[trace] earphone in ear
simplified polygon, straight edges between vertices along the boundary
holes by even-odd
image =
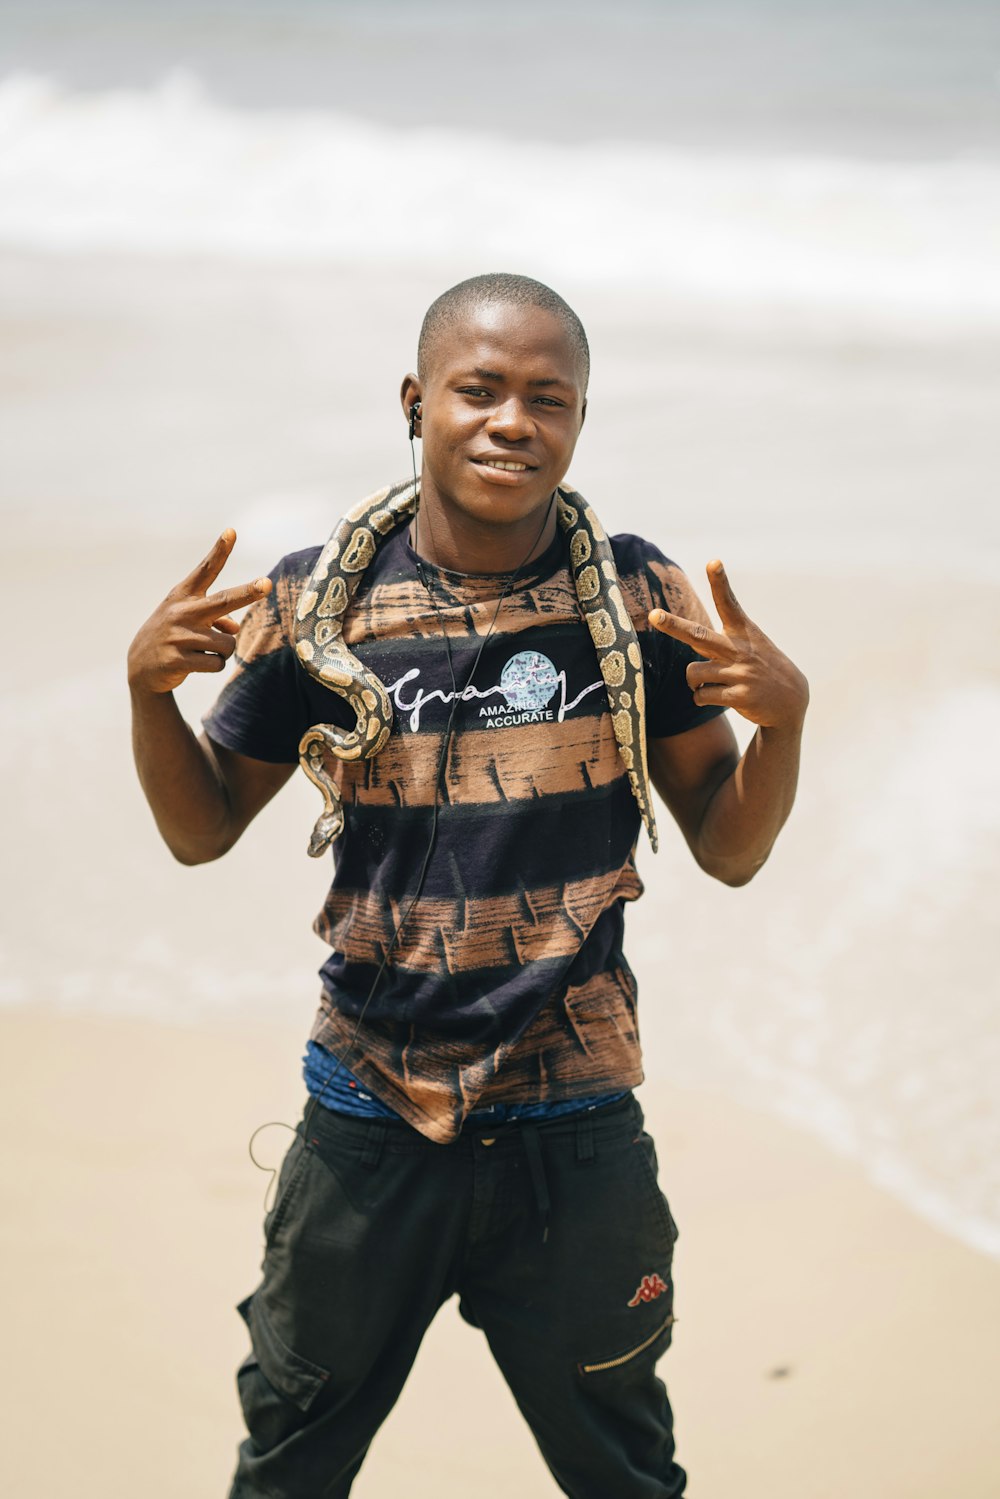
[[[415,429],[417,421],[421,419],[421,403],[418,401],[414,401],[409,408],[409,427],[408,431],[409,439],[413,441],[415,434]]]

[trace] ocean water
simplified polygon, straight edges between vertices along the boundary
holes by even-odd
[[[945,11],[932,0],[622,0],[611,14],[603,0],[510,0],[499,14],[455,0],[427,0],[418,7],[400,0],[178,0],[166,6],[156,0],[3,0],[0,9],[0,74],[41,73],[90,95],[134,87],[146,92],[174,68],[195,73],[223,103],[251,108],[332,111],[397,127],[443,127],[464,134],[495,134],[528,146],[618,140],[662,144],[698,153],[869,157],[895,160],[996,159],[1000,150],[1000,18],[992,0],[952,0]]]
[[[0,7],[0,244],[68,251],[91,249],[397,263],[522,264],[555,276],[660,285],[702,304],[915,324],[995,328],[1000,311],[1000,11],[988,0],[959,0],[944,13],[926,0],[678,0],[625,0],[612,18],[597,3],[508,4],[502,16],[454,3],[373,3],[128,4],[14,3]]]
[[[3,663],[18,732],[3,743],[10,871],[0,974],[3,1001],[172,1016],[308,1014],[318,952],[306,929],[323,881],[301,850],[313,813],[311,788],[295,783],[221,871],[165,869],[130,769],[120,661],[130,632],[206,531],[235,520],[248,571],[325,534],[335,509],[404,467],[392,398],[423,304],[448,281],[499,264],[550,279],[584,309],[599,361],[577,479],[611,525],[660,539],[691,570],[722,548],[747,605],[807,668],[815,690],[799,804],[767,872],[744,892],[693,879],[683,849],[643,862],[649,890],[630,922],[633,959],[642,987],[650,1087],[677,1076],[728,1088],[813,1130],[950,1233],[1000,1256],[996,883],[1000,870],[1000,807],[993,768],[1000,729],[1000,523],[995,502],[1000,329],[1000,7],[880,0],[660,3],[507,5],[500,20],[477,6],[296,2],[287,4],[0,4],[0,497],[18,550],[6,602],[30,638]],[[270,925],[225,948],[261,883],[260,848],[283,878],[267,882]],[[74,614],[36,609],[41,557]],[[156,869],[155,911],[136,896],[137,873]],[[193,719],[212,691],[199,682],[184,700]]]
[[[97,95],[66,91],[50,78],[16,74],[0,84],[0,245],[63,252],[110,251],[379,265],[528,265],[545,278],[656,287],[701,308],[851,326],[975,333],[1000,330],[1000,162],[881,162],[782,155],[698,155],[647,143],[538,144],[517,168],[514,192],[481,165],[504,160],[508,144],[486,127],[462,132],[427,126],[413,131],[335,112],[255,111],[221,104],[194,75],[174,73],[149,90],[123,89]],[[409,158],[420,161],[419,172],[399,169]]]
[[[691,306],[699,320],[741,317],[827,328],[994,334],[1000,318],[1000,12],[989,0],[960,0],[946,12],[921,0],[828,3],[744,0],[628,1],[609,15],[596,3],[506,6],[500,28],[488,11],[439,1],[416,10],[398,3],[182,4],[11,4],[0,5],[0,247],[67,253],[96,251],[432,269],[511,264],[565,283],[658,289]]]

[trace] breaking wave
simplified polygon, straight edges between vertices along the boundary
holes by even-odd
[[[70,93],[48,78],[15,73],[0,83],[0,245],[8,248],[406,265],[515,265],[567,280],[655,287],[682,301],[800,313],[853,323],[948,331],[1000,330],[1000,167],[969,162],[888,163],[810,158],[697,156],[641,144],[533,145],[449,129],[404,131],[332,112],[239,109],[217,102],[192,75],[174,73],[154,89]]]

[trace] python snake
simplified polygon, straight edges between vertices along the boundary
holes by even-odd
[[[414,516],[420,489],[412,479],[377,491],[348,512],[335,527],[300,595],[296,610],[295,653],[308,675],[347,701],[356,716],[356,728],[347,731],[331,724],[316,724],[306,731],[299,744],[300,764],[324,798],[324,808],[312,831],[308,853],[319,857],[341,833],[345,819],[341,799],[326,766],[327,754],[346,761],[372,758],[383,748],[392,730],[393,709],[383,683],[352,654],[342,638],[345,616],[374,554],[391,532]],[[613,731],[630,786],[655,852],[658,841],[648,775],[645,726],[645,693],[641,649],[623,598],[610,544],[594,511],[579,493],[564,485],[557,490],[556,520],[568,537],[570,569],[581,614],[588,627],[607,694]]]

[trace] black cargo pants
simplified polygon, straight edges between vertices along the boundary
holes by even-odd
[[[275,1205],[267,1217],[263,1283],[240,1309],[249,1326],[253,1348],[237,1377],[249,1438],[242,1444],[231,1499],[345,1499],[375,1433],[397,1400],[426,1329],[444,1300],[457,1293],[464,1318],[481,1329],[560,1489],[574,1499],[676,1499],[684,1493],[685,1471],[675,1463],[671,1408],[653,1365],[670,1343],[673,1318],[672,1252],[677,1230],[657,1183],[656,1155],[636,1101],[631,1097],[605,1108],[552,1121],[469,1129],[453,1145],[434,1145],[402,1123],[356,1119],[314,1107],[283,1162]]]

